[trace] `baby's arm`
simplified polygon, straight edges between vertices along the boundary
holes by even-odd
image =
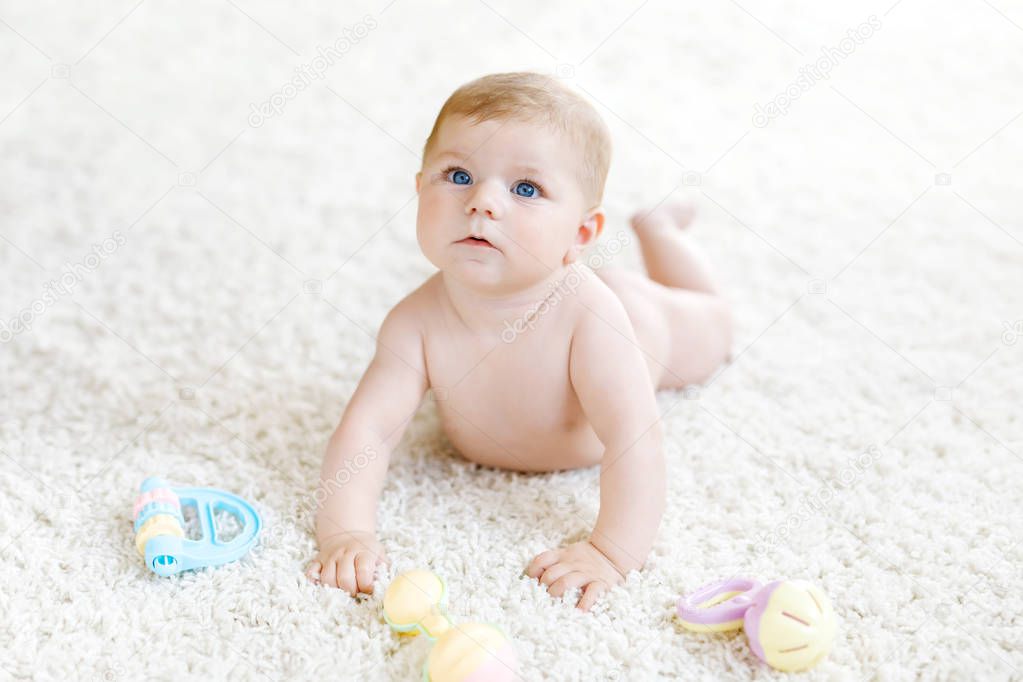
[[[389,312],[379,332],[376,351],[328,444],[322,465],[320,485],[316,496],[321,506],[316,519],[316,533],[319,551],[308,572],[311,578],[331,587],[336,586],[354,594],[358,591],[371,593],[375,568],[384,558],[383,548],[376,539],[376,515],[378,498],[382,490],[391,450],[400,440],[428,387],[416,306],[408,297]]]
[[[527,574],[540,579],[555,597],[574,587],[586,588],[577,606],[586,610],[604,590],[621,581],[629,570],[642,568],[654,540],[665,505],[665,468],[662,451],[662,428],[649,372],[625,309],[609,290],[609,297],[595,296],[586,301],[587,308],[573,336],[569,368],[571,381],[589,421],[604,446],[600,477],[600,508],[595,527],[588,541],[544,553],[536,557],[527,569]]]

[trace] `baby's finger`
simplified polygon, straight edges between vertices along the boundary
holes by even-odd
[[[375,569],[377,564],[377,556],[371,552],[365,551],[358,554],[355,559],[355,569],[357,585],[358,590],[367,594],[372,594]]]
[[[559,553],[555,550],[548,550],[535,557],[526,568],[526,575],[531,578],[538,578],[546,569],[557,561]]]
[[[572,568],[567,563],[558,563],[545,570],[540,579],[541,583],[548,586],[548,588],[556,581],[563,576],[571,572]]]
[[[357,591],[354,557],[351,552],[345,552],[343,556],[336,562],[337,566],[337,581],[338,587],[346,591],[353,597]]]
[[[580,587],[588,582],[590,578],[578,571],[571,571],[558,579],[548,588],[548,592],[554,597],[561,597],[567,592],[574,588]]]
[[[607,591],[607,585],[602,581],[593,581],[586,586],[576,606],[583,611],[588,611],[602,594]]]
[[[320,575],[320,584],[329,587],[334,588],[337,586],[336,581],[336,562],[331,559],[327,559],[324,563]]]
[[[322,566],[318,560],[315,560],[310,563],[305,572],[306,577],[312,582],[318,584],[320,581]]]

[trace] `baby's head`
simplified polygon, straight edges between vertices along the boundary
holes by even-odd
[[[422,170],[415,176],[419,202],[417,225],[418,242],[427,258],[441,270],[469,286],[493,295],[517,292],[550,277],[553,271],[578,259],[582,250],[600,234],[604,220],[601,204],[611,153],[610,133],[600,116],[586,100],[550,76],[527,72],[488,75],[459,87],[443,105],[424,148]],[[472,240],[469,236],[483,237],[491,244]]]

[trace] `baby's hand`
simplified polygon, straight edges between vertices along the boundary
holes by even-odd
[[[625,578],[620,571],[604,554],[588,541],[581,541],[566,547],[541,553],[532,560],[526,570],[526,575],[532,578],[538,578],[541,583],[547,585],[549,593],[555,597],[560,597],[567,591],[576,587],[583,588],[583,592],[576,606],[584,611],[588,611],[598,597],[614,585],[622,582]]]
[[[311,581],[330,587],[339,587],[353,596],[358,592],[372,594],[375,569],[379,564],[388,562],[383,548],[372,532],[353,531],[330,537],[320,543],[320,548],[316,559],[312,561],[306,571],[306,575]]]

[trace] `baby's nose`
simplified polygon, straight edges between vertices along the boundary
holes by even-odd
[[[467,214],[471,215],[480,212],[486,214],[489,218],[493,219],[494,215],[493,210],[488,208],[484,208],[481,210],[477,209],[474,205],[470,205],[469,209],[467,210]]]
[[[473,215],[478,213],[486,215],[489,219],[498,219],[500,216],[499,201],[494,192],[494,189],[481,184],[477,186],[476,190],[469,198],[466,204],[466,215]]]

